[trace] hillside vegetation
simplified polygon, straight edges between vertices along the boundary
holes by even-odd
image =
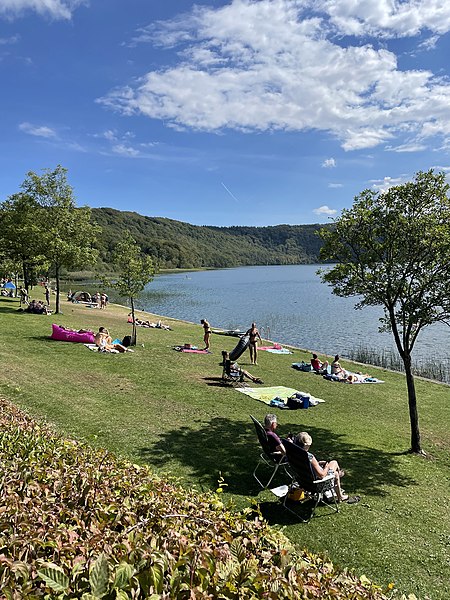
[[[267,227],[226,227],[198,226],[165,218],[143,216],[133,212],[121,211],[109,208],[93,208],[92,219],[98,223],[103,230],[99,247],[102,261],[108,264],[112,249],[127,228],[143,251],[156,259],[161,268],[200,268],[209,267],[218,268],[251,265],[280,264],[301,264],[318,262],[320,248],[322,243],[317,233],[322,227],[321,225],[282,225]]]

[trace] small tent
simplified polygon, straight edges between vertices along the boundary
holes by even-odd
[[[88,292],[84,291],[77,291],[72,295],[71,300],[73,302],[92,302],[92,300],[91,296]]]

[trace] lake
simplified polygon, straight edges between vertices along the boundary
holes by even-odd
[[[159,275],[147,287],[136,306],[142,310],[198,323],[203,318],[207,319],[213,327],[228,329],[248,329],[252,321],[256,322],[263,336],[276,341],[327,354],[341,354],[347,356],[358,346],[395,352],[391,333],[378,333],[378,320],[383,311],[377,307],[368,307],[361,310],[354,310],[355,298],[334,297],[329,286],[321,282],[317,272],[319,265],[291,265],[287,266],[263,266]],[[428,357],[450,360],[450,328],[442,324],[436,324],[421,332],[413,354],[417,360],[424,360]]]

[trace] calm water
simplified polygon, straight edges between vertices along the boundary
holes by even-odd
[[[138,304],[139,308],[157,314],[199,323],[201,318],[207,318],[213,327],[247,329],[254,320],[264,336],[276,341],[329,354],[339,353],[345,355],[358,346],[390,350],[394,348],[391,335],[378,333],[378,320],[382,310],[376,307],[369,307],[358,311],[354,309],[354,299],[334,297],[328,285],[322,283],[317,274],[318,265],[294,265],[289,266],[245,267],[231,269],[174,274],[158,276],[147,288]],[[429,356],[448,359],[450,355],[450,328],[440,324],[428,328],[419,336],[414,353],[417,359],[423,359]]]

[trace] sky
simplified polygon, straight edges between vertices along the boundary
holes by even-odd
[[[115,208],[202,225],[256,225],[327,223],[351,206],[355,195],[368,188],[380,191],[412,179],[417,171],[434,169],[450,173],[450,3],[443,0],[235,0],[229,1],[149,0],[0,0],[0,202],[18,191],[28,172],[65,166],[78,205]]]

